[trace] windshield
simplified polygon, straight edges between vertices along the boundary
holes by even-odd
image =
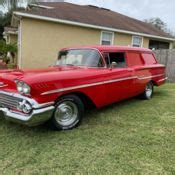
[[[77,50],[71,50],[61,51],[59,54],[58,59],[56,63],[57,66],[79,66],[96,67],[104,67],[104,64],[102,59],[98,51],[91,49],[81,49]]]

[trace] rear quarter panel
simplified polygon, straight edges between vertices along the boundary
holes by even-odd
[[[136,94],[141,94],[139,93],[144,92],[147,82],[148,84],[151,80],[155,85],[159,86],[165,83],[166,78],[165,71],[165,66],[158,63],[154,55],[151,51],[149,52],[140,52],[134,51],[136,52],[130,51],[132,52],[127,52],[127,56],[128,66],[134,70],[134,74],[135,74],[137,78],[135,81],[136,88],[135,91]],[[147,57],[144,55],[150,55],[152,58]]]

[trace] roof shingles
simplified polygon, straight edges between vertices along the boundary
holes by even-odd
[[[24,11],[24,13],[28,13],[30,14],[48,17],[59,19],[68,20],[70,21],[82,23],[94,25],[105,27],[118,29],[123,30],[134,32],[142,33],[150,35],[158,36],[162,37],[173,38],[172,36],[158,29],[151,25],[141,21],[129,17],[116,12],[115,12],[101,8],[90,6],[84,5],[86,6],[77,5],[69,3],[61,2],[43,2],[38,4],[51,7],[55,7],[51,9],[33,8],[32,10],[28,11]]]

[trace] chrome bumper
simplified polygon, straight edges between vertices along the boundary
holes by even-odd
[[[0,91],[0,96],[2,100],[1,102],[0,100],[0,104],[7,101],[8,99],[6,101],[4,98],[3,100],[1,95],[5,95],[5,98],[13,98],[11,97],[17,98],[21,100],[23,100],[27,102],[31,105],[32,109],[31,113],[30,114],[26,114],[22,112],[18,112],[11,110],[11,108],[7,105],[2,105],[0,108],[0,112],[2,111],[4,115],[7,120],[19,123],[24,124],[28,126],[35,126],[41,124],[45,122],[51,118],[54,110],[54,102],[51,102],[43,104],[39,104],[33,99],[23,96],[19,94],[4,92],[5,91]],[[9,102],[10,104],[13,102]],[[14,99],[13,100],[14,102]]]
[[[19,123],[24,124],[28,126],[36,126],[41,124],[49,120],[52,116],[54,110],[54,106],[50,106],[50,107],[43,108],[41,109],[37,109],[33,110],[32,114],[28,115],[23,114],[19,113],[11,112],[9,109],[5,108],[0,108],[0,111],[2,111],[6,119],[10,121]]]

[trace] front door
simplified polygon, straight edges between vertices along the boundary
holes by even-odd
[[[123,52],[114,52],[110,53],[104,53],[104,56],[108,66],[108,69],[106,73],[106,86],[107,98],[106,98],[109,104],[115,102],[128,98],[133,96],[133,90],[135,82],[135,80],[134,71],[130,68],[128,68],[126,61],[126,54]]]

